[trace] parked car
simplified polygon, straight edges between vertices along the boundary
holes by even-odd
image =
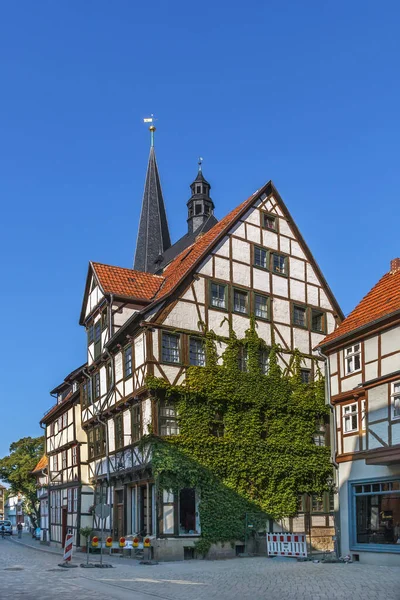
[[[6,535],[10,535],[11,536],[13,534],[11,521],[7,520],[1,520],[0,523],[0,531],[3,525],[5,530],[4,532]]]

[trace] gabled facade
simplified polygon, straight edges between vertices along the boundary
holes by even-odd
[[[45,454],[38,463],[32,473],[36,477],[37,497],[40,507],[40,521],[38,525],[40,528],[40,541],[46,543],[49,541],[49,514],[48,491],[48,485],[49,481],[48,474],[48,460]]]
[[[322,352],[328,356],[332,410],[334,415],[334,459],[337,464],[340,507],[341,552],[354,554],[363,562],[376,562],[400,565],[400,259],[394,259],[389,270],[334,332],[327,336],[320,345]]]
[[[74,544],[79,547],[80,543],[79,528],[92,525],[92,519],[89,510],[93,502],[93,490],[88,484],[87,449],[86,435],[81,426],[81,413],[79,401],[80,395],[80,385],[84,378],[84,366],[72,372],[59,386],[50,393],[57,398],[57,402],[44,416],[41,421],[41,425],[45,425],[45,450],[48,463],[47,467],[48,487],[48,541],[58,546],[64,546],[65,537],[67,533],[72,533],[74,537]]]
[[[220,336],[228,336],[231,328],[242,338],[253,314],[259,336],[270,346],[274,339],[281,347],[279,359],[282,366],[287,368],[293,349],[298,348],[303,356],[303,381],[317,376],[315,364],[322,360],[313,350],[327,334],[333,332],[342,318],[342,313],[318,266],[275,187],[269,182],[220,221],[207,228],[207,219],[202,220],[193,237],[195,202],[189,204],[189,232],[179,252],[161,255],[155,274],[94,263],[90,264],[80,322],[88,331],[88,363],[85,378],[81,383],[82,426],[88,435],[89,481],[101,496],[104,484],[108,484],[107,501],[114,507],[105,527],[115,536],[140,534],[154,536],[153,548],[157,557],[183,558],[184,547],[192,546],[201,533],[198,511],[200,489],[183,490],[178,494],[157,491],[152,471],[150,446],[141,444],[142,437],[149,432],[168,437],[179,432],[178,420],[173,406],[151,397],[145,385],[147,375],[161,377],[171,383],[182,383],[188,365],[204,365],[204,330],[213,330]],[[321,526],[328,537],[333,534],[330,507],[320,510],[326,517]],[[209,187],[198,191],[203,210],[214,211],[214,203],[207,205]],[[219,351],[223,353],[224,343],[220,342]],[[200,185],[209,185],[203,177]]]

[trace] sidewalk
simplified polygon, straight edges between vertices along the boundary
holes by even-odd
[[[10,540],[16,544],[17,544],[43,552],[56,555],[62,558],[64,553],[63,549],[49,546],[40,543],[40,541],[33,539],[31,534],[27,533],[22,533],[22,540],[18,539],[16,535],[10,536]],[[103,563],[122,564],[138,564],[138,560],[122,558],[120,555],[109,555],[108,551],[103,553]],[[85,552],[78,552],[74,551],[72,556],[73,560],[72,562],[86,563],[87,555]],[[89,562],[100,562],[100,553],[93,554],[89,553]]]

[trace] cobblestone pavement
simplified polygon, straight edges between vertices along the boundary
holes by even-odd
[[[220,561],[186,561],[148,566],[140,565],[135,561],[116,559],[112,561],[116,568],[103,570],[78,568],[68,570],[57,567],[60,558],[56,555],[25,547],[13,541],[0,539],[0,599],[27,600],[52,600],[60,594],[75,600],[129,600],[156,600],[259,600],[400,600],[400,569],[393,567],[382,567],[358,564],[327,564],[301,563],[262,558],[245,558]]]

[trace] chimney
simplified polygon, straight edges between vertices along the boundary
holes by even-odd
[[[390,265],[390,271],[392,274],[397,272],[400,271],[400,258],[394,258],[396,259],[392,259]]]

